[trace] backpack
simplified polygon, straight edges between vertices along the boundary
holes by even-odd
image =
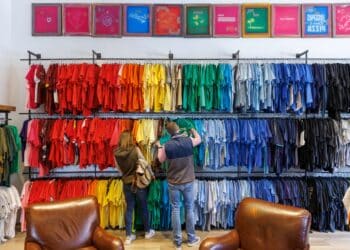
[[[136,165],[137,165],[134,178],[133,185],[134,188],[138,188],[142,189],[147,187],[152,181],[155,177],[151,167],[147,161],[145,159],[140,150],[140,149],[137,148],[138,158]]]

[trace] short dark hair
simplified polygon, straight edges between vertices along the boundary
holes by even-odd
[[[168,132],[171,136],[175,135],[179,130],[179,126],[175,123],[177,122],[169,122],[166,124],[166,128]]]

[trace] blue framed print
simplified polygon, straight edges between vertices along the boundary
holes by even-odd
[[[152,26],[151,18],[152,14],[151,5],[145,4],[127,4],[125,5],[124,6],[124,19],[123,34],[126,36],[151,36],[152,32],[151,28]]]
[[[331,4],[303,4],[302,9],[303,37],[330,37],[332,33],[331,30],[332,27],[331,22],[332,18],[331,17]]]

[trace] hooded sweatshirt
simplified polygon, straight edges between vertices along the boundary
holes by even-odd
[[[136,145],[126,149],[118,148],[114,151],[114,155],[116,160],[119,167],[122,172],[122,179],[125,184],[131,184],[133,180],[136,170],[136,163],[138,159],[137,149]]]

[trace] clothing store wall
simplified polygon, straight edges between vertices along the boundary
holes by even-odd
[[[9,102],[8,97],[8,88],[10,81],[10,74],[8,73],[11,66],[10,62],[11,36],[11,0],[5,0],[1,2],[0,15],[0,28],[1,32],[0,47],[0,77],[1,81],[0,88],[0,104],[6,104]]]
[[[301,38],[294,39],[290,38],[279,39],[273,38],[260,39],[190,38],[163,38],[141,37],[106,38],[78,37],[32,37],[31,32],[31,2],[55,2],[66,3],[76,2],[71,0],[38,0],[34,1],[22,0],[12,1],[8,0],[4,3],[11,2],[12,6],[11,30],[12,34],[11,43],[12,70],[8,93],[9,103],[16,106],[19,112],[25,111],[25,76],[28,66],[28,62],[20,62],[19,59],[27,56],[26,52],[28,49],[34,52],[41,53],[43,57],[90,57],[92,49],[102,53],[103,57],[166,57],[170,49],[176,57],[230,57],[232,53],[239,49],[242,57],[294,57],[295,53],[310,49],[310,57],[350,57],[350,53],[348,49],[349,39],[329,38],[315,38],[311,39]],[[124,3],[166,3],[170,1],[164,0],[81,0],[77,2],[96,3],[113,2]],[[238,3],[248,2],[293,3],[308,3],[315,2],[314,0],[303,1],[299,0],[272,0],[268,1],[254,0],[246,1],[240,0],[233,2]],[[189,3],[226,3],[234,1],[222,0],[218,1],[208,0],[175,0],[171,2],[184,4]],[[25,117],[16,117],[14,123],[20,127]],[[317,2],[340,3],[345,0],[318,0]],[[0,15],[0,23],[8,22],[8,15]]]

